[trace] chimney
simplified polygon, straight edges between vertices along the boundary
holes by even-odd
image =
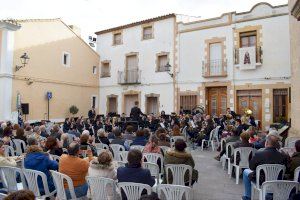
[[[69,26],[77,35],[81,37],[81,29],[78,27],[74,25],[69,25]]]

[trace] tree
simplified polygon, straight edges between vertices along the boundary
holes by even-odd
[[[74,115],[78,113],[79,109],[74,105],[72,105],[69,109],[70,113]]]

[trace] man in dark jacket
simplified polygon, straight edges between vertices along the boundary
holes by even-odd
[[[128,162],[125,167],[119,167],[117,170],[117,178],[119,182],[130,182],[146,184],[152,187],[155,183],[155,179],[151,176],[150,170],[142,168],[142,155],[141,151],[136,149],[133,149],[129,151],[128,156],[127,158]]]
[[[268,164],[279,164],[287,166],[288,158],[286,155],[280,153],[276,148],[277,146],[278,148],[278,137],[277,137],[273,135],[268,135],[266,138],[265,149],[256,153],[250,161],[249,164],[249,169],[244,170],[243,175],[243,181],[245,188],[245,192],[243,197],[241,198],[244,200],[250,200],[251,198],[251,181],[257,181],[255,180],[256,174],[256,169],[259,165]]]
[[[89,110],[88,115],[89,120],[90,119],[94,119],[96,115],[96,112],[94,107],[93,106],[91,110]]]
[[[135,103],[135,106],[131,109],[130,116],[131,117],[133,121],[138,121],[139,123],[140,119],[140,116],[142,113],[139,107],[138,106],[138,105],[139,104],[137,100]]]

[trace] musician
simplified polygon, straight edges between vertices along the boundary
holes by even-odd
[[[131,117],[133,121],[138,121],[139,123],[140,119],[140,115],[143,114],[138,106],[139,102],[137,101],[136,100],[134,107],[131,109],[130,116]]]
[[[96,115],[95,107],[93,106],[91,110],[88,111],[88,118],[90,119],[94,119]]]
[[[227,108],[227,114],[230,114],[235,120],[236,116],[236,114],[233,110],[232,112],[230,108]]]

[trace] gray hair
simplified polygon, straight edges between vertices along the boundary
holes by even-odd
[[[69,146],[68,149],[68,154],[74,156],[76,156],[78,153],[80,149],[80,145],[76,142],[72,142]]]

